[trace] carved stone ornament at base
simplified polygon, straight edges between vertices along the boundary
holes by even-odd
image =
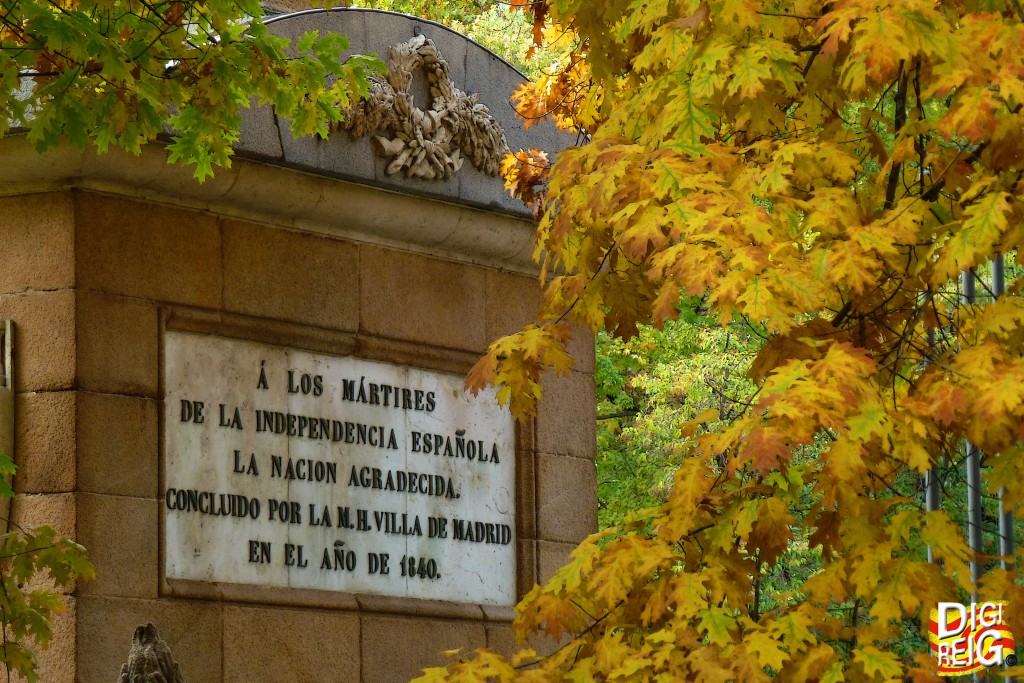
[[[508,150],[506,139],[499,124],[480,101],[480,94],[469,95],[457,88],[449,76],[448,65],[430,40],[421,35],[390,48],[387,76],[373,75],[369,94],[346,112],[343,126],[356,138],[382,129],[385,134],[373,137],[378,154],[390,160],[386,170],[389,175],[403,171],[410,177],[429,179],[447,179],[460,169],[466,157],[479,169],[490,175],[497,175],[502,157]],[[422,69],[427,79],[431,100],[430,108],[424,110],[415,106],[411,88],[414,72]]]
[[[152,623],[137,627],[134,634],[128,661],[122,665],[118,683],[184,683],[178,665],[172,658],[170,649],[166,642],[159,638],[156,628]]]

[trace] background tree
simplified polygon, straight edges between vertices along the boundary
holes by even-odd
[[[745,410],[744,401],[754,387],[744,374],[763,340],[743,322],[724,327],[704,314],[699,298],[681,307],[680,317],[660,329],[641,325],[638,335],[627,341],[601,332],[597,334],[595,377],[597,389],[597,458],[600,528],[621,524],[630,513],[664,502],[671,488],[673,475],[691,438],[682,436],[687,424],[701,415],[710,419],[701,429],[713,429],[738,417]]]
[[[542,77],[519,94],[523,112],[585,129],[588,143],[565,152],[549,170],[541,153],[525,149],[506,165],[508,185],[539,208],[537,255],[545,268],[547,322],[496,342],[470,375],[472,387],[496,382],[517,416],[531,413],[541,371],[566,367],[567,320],[625,338],[679,316],[681,297],[701,296],[722,325],[741,320],[770,337],[746,372],[756,388],[744,413],[729,424],[698,415],[680,430],[680,465],[667,501],[581,543],[570,563],[518,605],[517,629],[525,637],[542,628],[563,645],[545,657],[527,649],[508,662],[487,651],[426,675],[424,680],[461,680],[468,676],[523,680],[929,680],[936,664],[922,649],[907,649],[907,623],[920,643],[935,603],[969,595],[1022,602],[1015,556],[1004,567],[982,556],[975,582],[963,533],[944,511],[926,509],[916,491],[919,474],[959,467],[965,440],[984,452],[983,486],[1016,512],[1024,492],[1024,309],[1019,280],[1002,292],[986,274],[993,258],[1021,259],[1021,188],[1024,14],[1015,0],[874,2],[869,0],[687,1],[614,0],[602,3],[568,1],[522,3],[539,30],[571,32],[574,46],[561,72]],[[820,553],[821,570],[806,572],[793,590],[762,599],[789,551],[804,544]],[[967,298],[959,274],[973,272],[978,296]],[[1024,633],[1024,612],[1008,615],[1014,633]]]

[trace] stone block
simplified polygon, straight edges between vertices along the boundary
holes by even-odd
[[[485,290],[485,271],[479,268],[364,245],[360,251],[360,276],[361,330],[371,334],[434,345],[483,352],[486,347],[484,316]]]
[[[54,493],[52,494],[20,494],[14,500],[11,512],[13,522],[23,528],[35,527],[44,525],[52,527],[59,537],[77,539],[76,493]]]
[[[339,681],[358,681],[360,669],[360,624],[358,615],[321,610],[299,610],[279,608],[229,607],[224,608],[223,627],[223,651],[224,683],[247,683],[254,680],[273,681],[301,681],[305,683],[335,683]]]
[[[354,330],[358,327],[359,255],[358,248],[349,243],[325,237],[287,231],[236,221],[224,221],[224,237],[225,309],[254,316],[285,320],[338,330]]]
[[[498,56],[478,46],[472,46],[467,57],[465,82],[460,87],[469,94],[480,93],[482,103],[487,106],[491,114],[501,124],[511,149],[516,150],[530,146],[537,146],[516,133],[523,130],[523,123],[516,113],[511,103],[511,98],[520,85],[526,81],[526,77]]]
[[[472,649],[486,644],[486,632],[483,623],[462,622],[379,616],[364,616],[362,620],[362,683],[405,683],[420,674],[423,668],[444,665],[450,661],[441,653],[447,650],[459,648]]]
[[[296,138],[289,121],[283,118],[277,117],[280,134],[283,160],[288,164],[305,170],[332,175],[350,180],[365,182],[374,182],[376,171],[375,153],[372,144],[372,134],[355,139],[344,129],[333,130],[328,138],[305,136]]]
[[[518,332],[527,324],[536,324],[542,301],[542,292],[537,278],[518,274],[496,271],[488,271],[486,281],[487,306],[486,317],[486,334],[489,344],[500,337]]]
[[[593,460],[538,454],[537,497],[538,536],[540,540],[570,543],[577,543],[597,529],[596,468]]]
[[[75,298],[73,290],[58,290],[51,292],[33,292],[0,296],[0,320],[11,319],[14,323],[14,383],[16,392],[51,391],[73,388],[75,375]]]
[[[63,597],[67,610],[53,618],[53,630],[52,637],[47,648],[36,650],[39,660],[39,680],[48,683],[77,683],[76,672],[77,638],[76,640],[77,602],[74,596],[68,595]],[[12,680],[19,681],[24,680],[15,676]]]
[[[44,193],[0,198],[0,252],[3,256],[3,267],[0,271],[0,292],[11,293],[29,290],[53,290],[73,287],[75,283],[73,217],[69,195],[61,193]]]
[[[592,375],[571,370],[568,376],[559,376],[549,373],[542,379],[543,395],[538,405],[537,428],[537,451],[544,453],[566,455],[593,461],[596,450],[596,418],[594,381]]]
[[[491,211],[497,211],[527,219],[532,217],[532,210],[518,199],[513,197],[506,192],[503,179],[499,174],[491,175],[479,169],[467,160],[457,175],[459,183],[459,198],[469,204]]]
[[[445,236],[436,244],[437,248],[463,261],[523,274],[534,279],[537,267],[532,260],[532,245],[535,235],[534,224],[516,217],[467,207],[456,213],[454,219],[445,218],[440,224],[450,226]]]
[[[516,533],[519,538],[526,538],[533,539],[537,537],[537,508],[536,455],[533,451],[519,448],[517,443],[516,470],[516,502],[517,508]],[[517,432],[525,431],[523,427],[519,425]]]
[[[441,600],[423,599],[412,600],[404,596],[366,595],[357,595],[358,607],[365,612],[398,613],[413,617],[437,617],[453,619],[478,620],[483,614],[481,606],[472,603]]]
[[[79,490],[94,493],[151,498],[157,497],[158,479],[158,430],[157,401],[150,399],[110,394],[79,392],[77,402],[78,448],[77,466]]]
[[[58,538],[66,538],[76,540],[76,493],[55,493],[53,494],[21,494],[16,497],[11,508],[12,530],[27,530],[35,527],[48,526],[54,530]],[[66,594],[73,592],[77,585],[58,587],[47,571],[34,575],[22,589],[26,592],[41,590],[54,591]]]
[[[538,582],[542,585],[551,579],[557,571],[568,563],[571,552],[575,549],[576,545],[569,543],[556,543],[538,540],[537,545],[538,569]]]
[[[15,487],[18,492],[37,493],[68,492],[75,490],[76,476],[76,441],[75,426],[76,392],[42,392],[16,395],[15,443],[13,456],[18,467],[15,479]]]
[[[505,657],[509,657],[519,649],[516,644],[516,641],[514,629],[508,625],[487,625],[486,629],[487,639],[487,648],[496,652]]]
[[[574,327],[568,350],[575,362],[574,369],[585,374],[593,374],[595,367],[595,335],[591,330],[580,327]]]
[[[514,620],[516,616],[515,605],[499,606],[495,605],[489,606],[484,604],[481,608],[483,612],[483,617],[486,622],[492,622],[502,624],[511,624]]]
[[[221,287],[220,235],[217,220],[210,215],[143,202],[126,200],[87,193],[75,195],[76,239],[76,265],[79,287],[154,300],[214,308],[220,305]]]
[[[155,305],[135,299],[80,290],[77,294],[77,330],[78,384],[80,388],[98,392],[158,397],[158,332],[157,311]]]
[[[96,572],[96,579],[83,584],[80,590],[84,594],[139,598],[156,598],[159,574],[158,555],[158,501],[150,499],[82,493],[78,497],[78,541],[87,548]]]
[[[532,539],[525,539],[521,537],[517,541],[517,598],[520,599],[530,591],[538,581],[537,564],[537,542]]]
[[[233,146],[236,154],[263,159],[277,160],[283,156],[281,134],[277,124],[277,119],[271,106],[267,105],[257,107],[254,100],[251,107],[241,111],[242,122],[239,131],[239,141]]]
[[[112,683],[117,681],[121,665],[126,662],[136,626],[154,623],[162,640],[166,641],[186,683],[218,683],[222,682],[222,607],[219,603],[158,600],[142,600],[85,595],[78,598],[77,615],[77,638],[81,646],[78,651],[78,677],[75,683]],[[250,680],[275,680],[262,678],[256,670]]]

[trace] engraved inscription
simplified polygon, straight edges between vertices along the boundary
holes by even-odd
[[[167,578],[314,589],[511,606],[515,600],[514,434],[512,418],[488,392],[475,397],[463,390],[460,376],[353,358],[333,356],[193,333],[167,332],[164,338],[164,553]]]

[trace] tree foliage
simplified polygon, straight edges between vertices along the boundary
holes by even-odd
[[[329,123],[339,121],[353,96],[366,92],[368,72],[381,64],[377,60],[355,55],[340,63],[339,59],[348,44],[343,36],[306,34],[292,47],[288,39],[272,36],[263,22],[259,0],[46,0],[5,0],[0,3],[0,112],[0,136],[12,127],[28,129],[28,137],[40,152],[62,143],[93,145],[102,153],[114,146],[138,154],[142,145],[168,132],[170,160],[195,165],[195,176],[201,180],[212,174],[214,166],[228,166],[241,121],[241,112],[253,104],[273,104],[277,113],[290,121],[294,135],[327,134]]]
[[[681,307],[680,319],[667,322],[663,329],[641,325],[638,336],[625,340],[600,332],[596,339],[597,435],[598,517],[601,529],[620,524],[630,513],[664,502],[671,487],[673,476],[684,450],[686,424],[701,415],[710,418],[703,429],[714,429],[741,415],[753,385],[744,373],[762,343],[761,338],[743,322],[721,327],[701,309],[699,299]]]
[[[1023,253],[1024,12],[1015,0],[831,0],[560,0],[517,4],[535,20],[538,37],[555,30],[573,34],[573,47],[559,72],[544,76],[518,93],[522,112],[586,130],[587,144],[564,151],[551,167],[538,150],[524,150],[506,160],[506,182],[538,207],[537,258],[542,262],[547,322],[496,342],[470,375],[469,386],[498,383],[516,416],[532,414],[542,371],[564,369],[568,322],[628,339],[644,324],[660,326],[680,315],[680,297],[702,297],[721,325],[744,321],[769,337],[746,372],[755,389],[743,413],[727,424],[699,414],[680,427],[678,466],[666,501],[586,540],[548,584],[531,591],[517,608],[516,630],[524,639],[542,629],[561,645],[543,656],[527,648],[508,661],[486,651],[426,674],[423,680],[690,680],[885,681],[934,679],[935,663],[923,650],[907,650],[907,630],[926,637],[928,610],[970,594],[1024,604],[1017,571],[1023,552],[1004,570],[988,556],[976,585],[963,532],[944,511],[927,511],[916,491],[919,474],[958,467],[966,439],[984,452],[984,487],[1019,515],[1024,489],[1024,304],[1020,279],[1001,294],[987,275],[989,262],[1001,255],[1020,263]],[[804,546],[820,554],[820,569],[803,573],[788,591],[762,599],[789,553]],[[960,274],[976,274],[977,298],[966,297]],[[1024,633],[1024,610],[1008,616],[1013,633]]]

